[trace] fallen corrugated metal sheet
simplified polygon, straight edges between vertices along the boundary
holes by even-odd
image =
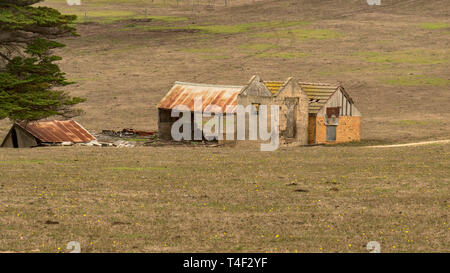
[[[44,143],[57,143],[68,142],[79,143],[88,142],[97,139],[92,135],[78,123],[72,120],[62,121],[58,121],[43,121],[23,123],[16,123],[25,130]]]
[[[332,94],[341,86],[323,83],[298,82],[304,92],[306,93],[309,99],[309,113],[316,114],[326,103]]]
[[[157,107],[164,109],[172,109],[178,105],[185,105],[192,111],[194,111],[194,105],[195,99],[201,98],[202,102],[201,112],[209,105],[218,105],[224,113],[233,113],[236,111],[237,101],[237,97],[243,86],[227,86],[221,85],[199,84],[193,83],[175,82],[174,86],[171,89],[159,103]],[[229,109],[226,108],[230,105]]]

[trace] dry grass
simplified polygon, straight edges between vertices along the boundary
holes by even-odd
[[[34,251],[51,252],[64,251],[68,241],[79,241],[83,252],[168,252],[181,251],[222,252],[366,252],[365,245],[372,240],[380,242],[383,252],[429,252],[448,251],[450,240],[448,216],[450,145],[431,145],[419,147],[380,149],[370,149],[358,147],[320,147],[283,149],[272,153],[263,153],[249,149],[190,147],[135,148],[131,149],[74,147],[70,148],[43,148],[16,150],[3,150],[0,154],[0,190],[2,198],[0,205],[0,251]]]
[[[365,246],[368,241],[380,241],[383,252],[411,251],[416,252],[449,251],[448,201],[449,191],[449,145],[439,145],[371,150],[350,145],[336,147],[289,148],[263,154],[246,149],[189,147],[120,149],[80,148],[46,148],[0,151],[0,251],[63,251],[70,240],[80,241],[83,252],[156,251],[172,252],[176,251],[341,252],[366,252]],[[365,143],[393,143],[444,138],[450,134],[449,52],[448,15],[444,8],[448,0],[424,1],[403,1],[385,0],[381,7],[369,7],[362,1],[273,1],[231,0],[229,6],[206,10],[201,6],[176,5],[176,1],[84,1],[82,6],[67,6],[63,0],[47,0],[44,4],[87,17],[87,23],[77,25],[81,37],[62,39],[68,46],[57,52],[63,59],[60,66],[77,84],[66,87],[71,93],[89,99],[82,107],[87,114],[76,119],[91,131],[128,128],[157,129],[156,105],[175,80],[225,84],[245,84],[253,73],[259,72],[266,80],[278,80],[293,76],[307,81],[342,82],[363,114],[362,135]],[[0,120],[0,138],[5,135],[10,124]]]
[[[449,50],[448,17],[444,8],[448,3],[444,0],[402,2],[387,0],[379,7],[371,7],[361,0],[339,1],[273,1],[233,0],[224,8],[219,0],[214,10],[205,10],[204,5],[193,8],[183,3],[177,9],[175,1],[84,1],[82,6],[69,6],[62,0],[46,1],[42,3],[61,9],[66,13],[85,14],[92,23],[77,25],[81,37],[62,39],[68,46],[57,53],[64,58],[60,65],[70,79],[75,79],[78,83],[67,88],[73,95],[85,96],[88,100],[82,107],[87,114],[76,119],[89,130],[134,128],[153,130],[157,128],[157,114],[155,106],[175,81],[184,81],[239,85],[247,82],[251,75],[258,72],[267,80],[278,80],[293,76],[306,81],[342,82],[357,104],[363,115],[362,138],[386,141],[414,141],[447,138],[450,133],[450,121],[448,83],[450,67]],[[430,120],[434,122],[406,129],[392,122],[396,120]],[[4,135],[9,125],[5,120],[0,125],[0,138]],[[151,21],[141,20],[147,16]]]

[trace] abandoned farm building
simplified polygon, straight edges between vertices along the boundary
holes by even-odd
[[[263,81],[259,75],[254,75],[245,86],[232,86],[176,82],[169,91],[158,104],[158,132],[161,139],[172,139],[171,132],[172,125],[177,121],[179,117],[171,117],[171,110],[180,105],[186,105],[191,112],[191,124],[194,124],[193,110],[207,112],[208,105],[215,105],[219,107],[223,114],[234,114],[234,139],[226,139],[223,128],[219,132],[224,140],[236,140],[236,111],[238,105],[246,106],[253,105],[255,110],[261,105],[279,105],[279,122],[280,144],[297,144],[301,145],[360,141],[360,129],[361,115],[350,96],[341,85],[336,85],[321,83],[300,82],[292,78],[282,81]],[[195,100],[201,98],[201,106],[194,107]],[[248,139],[248,123],[249,119],[246,115],[246,139]],[[194,126],[192,126],[191,139],[194,139]],[[270,112],[267,119],[271,120]],[[203,124],[208,120],[202,119]]]
[[[280,106],[279,111],[279,122],[280,144],[293,144],[306,145],[308,140],[307,130],[308,122],[308,101],[307,97],[295,79],[291,77],[284,81],[263,81],[259,75],[254,75],[245,87],[240,92],[238,98],[238,104],[246,106],[252,104],[258,107],[261,105],[276,105]],[[268,117],[269,122],[271,118],[270,113]]]
[[[287,142],[292,143],[307,144],[307,129],[308,116],[307,105],[308,101],[306,95],[294,79],[290,78],[285,81],[277,82],[264,82],[257,74],[250,79],[246,86],[232,86],[176,82],[170,90],[157,105],[158,111],[158,130],[160,139],[172,139],[171,132],[172,125],[179,119],[176,117],[171,117],[171,110],[180,105],[186,105],[191,111],[191,124],[194,124],[192,112],[195,110],[200,110],[204,112],[208,112],[207,105],[214,105],[218,106],[224,114],[234,114],[234,135],[232,139],[228,139],[223,128],[218,130],[224,140],[236,140],[236,113],[237,105],[241,105],[245,107],[249,105],[254,105],[256,110],[261,105],[280,105],[279,128],[281,143]],[[201,98],[202,106],[194,108],[195,99]],[[246,125],[246,140],[249,134],[248,126]],[[192,126],[192,135],[191,139],[194,139],[194,129]],[[271,119],[270,113],[268,113],[268,120]],[[248,115],[245,122],[248,124]]]
[[[299,84],[308,96],[309,103],[308,108],[309,115],[308,136],[308,144],[336,143],[358,141],[360,141],[360,135],[361,115],[359,111],[355,106],[353,100],[341,85],[335,85],[323,83],[317,83],[299,82]]]
[[[78,123],[72,120],[62,121],[54,121],[46,121],[14,123],[12,127],[3,141],[0,147],[11,148],[33,147],[43,145],[50,145],[66,143],[87,143],[97,139],[92,135]]]
[[[175,117],[171,117],[171,110],[180,105],[188,107],[191,112],[191,124],[194,124],[194,118],[193,114],[194,110],[199,110],[203,112],[208,112],[207,105],[218,105],[223,113],[235,113],[237,102],[237,97],[243,86],[231,86],[219,85],[201,84],[180,82],[176,82],[170,90],[158,104],[158,130],[159,138],[168,140],[172,139],[171,130],[173,123],[179,118]],[[201,99],[201,105],[199,105],[198,109],[194,109],[195,99]],[[192,129],[191,139],[194,139],[194,125],[190,128]]]

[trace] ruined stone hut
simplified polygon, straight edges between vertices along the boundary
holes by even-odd
[[[280,144],[286,144],[295,143],[301,145],[306,145],[308,140],[307,130],[308,122],[308,100],[306,95],[298,84],[294,78],[289,78],[285,81],[263,81],[260,76],[256,75],[250,79],[248,84],[242,88],[237,99],[237,104],[246,106],[252,104],[257,106],[262,105],[280,105],[279,120]]]
[[[158,125],[159,137],[163,139],[171,139],[171,130],[173,123],[179,118],[175,117],[171,117],[171,110],[178,105],[186,105],[192,112],[191,120],[193,121],[194,101],[197,98],[201,98],[202,104],[198,109],[207,110],[207,106],[213,104],[219,106],[224,114],[232,114],[236,115],[236,109],[237,105],[241,105],[245,107],[249,105],[254,105],[256,110],[261,105],[280,105],[280,110],[279,121],[280,125],[279,128],[281,143],[287,142],[292,143],[307,144],[307,126],[308,118],[307,105],[308,101],[306,95],[301,89],[294,78],[290,78],[285,81],[275,82],[263,81],[257,74],[250,79],[247,85],[243,86],[231,86],[176,82],[170,90],[157,106],[158,110]],[[249,136],[248,129],[248,115],[246,121],[246,136]],[[231,140],[237,139],[235,134]],[[226,136],[223,136],[223,140],[228,140]],[[234,122],[235,130],[236,134],[236,122]],[[270,111],[267,118],[270,120]]]
[[[221,108],[223,114],[236,114],[237,105],[247,106],[254,105],[256,110],[261,105],[280,105],[279,122],[280,144],[296,144],[300,145],[360,141],[360,125],[361,115],[351,98],[341,85],[300,82],[292,78],[282,81],[263,81],[259,75],[254,75],[246,85],[240,86],[218,85],[176,82],[169,91],[158,104],[158,134],[161,139],[172,140],[171,131],[172,125],[177,121],[179,117],[171,117],[171,111],[178,105],[186,105],[191,112],[191,119],[193,124],[194,101],[197,97],[202,99],[202,105],[197,108],[207,112],[207,106],[213,104]],[[246,121],[246,137],[248,133],[248,115]],[[192,139],[194,139],[194,128],[192,128]],[[221,139],[228,140],[224,134]],[[270,112],[267,117],[270,121]],[[237,139],[235,134],[232,140]],[[234,122],[235,129],[236,133],[236,122]]]

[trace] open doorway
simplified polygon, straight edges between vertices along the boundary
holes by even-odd
[[[14,149],[15,148],[19,148],[18,143],[17,133],[15,128],[14,127],[11,131],[11,135]]]

